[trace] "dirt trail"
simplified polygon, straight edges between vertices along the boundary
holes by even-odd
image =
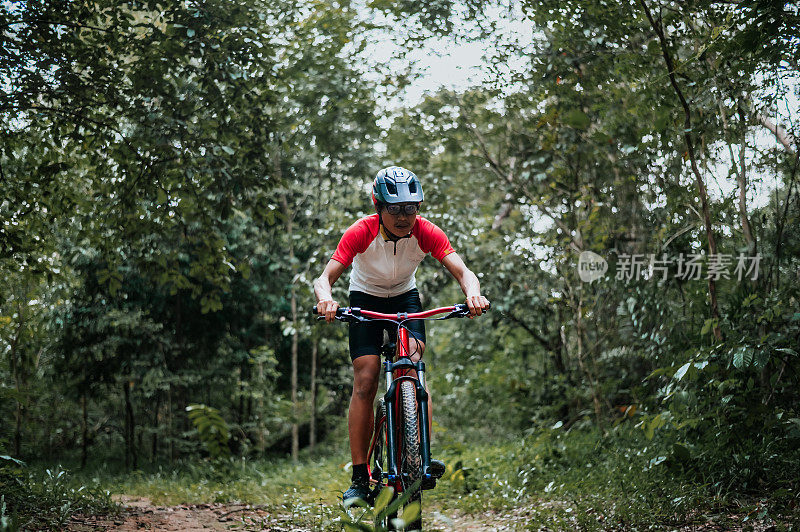
[[[291,515],[272,515],[263,509],[244,504],[232,504],[210,503],[193,505],[189,504],[174,506],[155,506],[147,498],[124,496],[113,497],[119,503],[123,506],[123,512],[118,516],[75,516],[69,526],[71,532],[82,532],[102,530],[111,530],[125,532],[149,530],[156,531],[180,531],[197,532],[237,530],[299,531],[310,530],[306,528],[299,528],[293,524]]]
[[[123,512],[117,516],[75,516],[67,529],[72,532],[104,531],[109,530],[125,532],[150,530],[155,531],[180,531],[197,532],[237,530],[242,531],[300,532],[313,531],[314,527],[298,526],[296,516],[291,515],[289,508],[285,513],[276,514],[259,507],[243,504],[231,504],[211,503],[192,505],[154,506],[148,498],[124,496],[113,496],[123,507]],[[520,529],[522,524],[518,516],[487,513],[477,517],[457,514],[449,517],[434,509],[428,516],[426,529],[443,532],[458,531],[507,531]]]
[[[113,496],[124,509],[118,516],[74,516],[67,529],[71,532],[105,531],[109,530],[126,532],[147,530],[154,531],[226,531],[314,532],[336,528],[329,519],[310,520],[308,507],[297,509],[281,505],[277,510],[252,505],[212,503],[169,506],[154,506],[148,498],[124,496]],[[500,512],[488,511],[475,514],[466,514],[454,509],[430,508],[426,511],[425,530],[432,532],[468,532],[487,531],[500,532],[524,530],[530,523],[535,506],[522,506]],[[718,516],[692,524],[673,526],[652,524],[656,529],[685,532],[712,531],[740,531],[745,529],[740,523],[745,516]],[[746,529],[758,532],[776,531],[775,523],[770,520],[753,520]],[[581,527],[576,521],[547,526],[541,530],[574,530]],[[539,508],[553,504],[549,501],[539,503]],[[608,529],[628,529],[612,526]],[[793,529],[791,524],[784,529]]]

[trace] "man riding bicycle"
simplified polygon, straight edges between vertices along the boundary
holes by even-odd
[[[441,262],[459,283],[464,294],[471,316],[481,315],[489,306],[487,298],[481,295],[479,280],[454,250],[444,232],[433,223],[417,215],[423,199],[422,187],[417,176],[404,168],[393,166],[380,170],[373,183],[372,199],[377,213],[358,220],[347,229],[322,274],[314,283],[318,314],[333,322],[339,305],[332,297],[331,287],[349,265],[353,265],[349,288],[350,306],[384,313],[419,312],[422,307],[415,279],[416,267],[429,252]],[[397,331],[378,322],[349,324],[349,344],[354,373],[354,384],[348,415],[349,438],[353,468],[351,486],[343,495],[344,500],[356,497],[366,500],[369,494],[368,448],[373,429],[373,403],[377,391],[380,368],[380,350],[385,329],[393,337]],[[408,321],[412,361],[416,362],[421,359],[425,346],[425,329],[423,320]],[[444,473],[444,463],[431,459],[431,473],[438,478]]]

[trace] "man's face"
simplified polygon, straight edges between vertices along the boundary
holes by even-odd
[[[400,207],[398,214],[390,214],[387,209],[387,206],[382,207],[382,218],[383,224],[387,230],[396,236],[405,236],[411,231],[414,226],[416,219],[416,212],[413,214],[407,214],[405,211],[405,206],[408,205],[418,206],[420,204],[414,203],[393,204]]]

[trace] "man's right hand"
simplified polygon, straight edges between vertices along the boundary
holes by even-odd
[[[331,300],[322,300],[317,302],[317,312],[319,316],[325,317],[326,322],[332,322],[335,320],[336,312],[339,307],[338,302]]]

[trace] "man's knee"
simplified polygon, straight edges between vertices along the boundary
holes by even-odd
[[[353,395],[357,400],[372,402],[374,399],[377,392],[378,383],[377,379],[373,382],[361,382],[355,381],[353,389]]]
[[[358,400],[368,401],[372,401],[376,395],[378,384],[379,362],[375,356],[376,360],[372,360],[372,357],[365,358],[360,357],[354,360],[354,376],[353,397]]]

